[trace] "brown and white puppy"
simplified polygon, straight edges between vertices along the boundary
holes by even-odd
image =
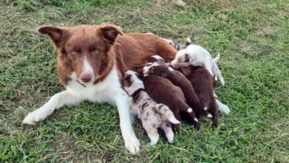
[[[212,116],[213,125],[216,127],[218,126],[218,110],[216,102],[214,95],[214,86],[212,77],[210,74],[204,67],[199,66],[197,67],[192,68],[193,70],[190,76],[188,77],[199,99],[205,108],[207,108],[208,112],[213,115]]]
[[[188,79],[180,72],[170,67],[166,64],[165,63],[160,61],[158,61],[151,63],[147,63],[143,69],[143,73],[146,75],[155,75],[163,77],[168,79],[175,85],[180,87],[184,94],[186,99],[187,104],[193,109],[197,117],[198,118],[199,118],[201,114],[210,117],[213,115],[207,113],[207,108],[202,106],[202,104],[199,99],[192,85]]]
[[[162,103],[166,105],[171,109],[175,116],[177,120],[181,120],[180,116],[180,112],[183,112],[188,114],[193,121],[194,123],[194,127],[198,130],[200,129],[200,125],[198,120],[193,110],[190,106],[187,105],[186,100],[183,93],[181,89],[173,84],[168,79],[161,77],[153,75],[149,75],[151,76],[146,76],[143,81],[145,88],[145,90],[148,94],[154,101],[158,103]],[[178,124],[174,125],[175,129],[179,132],[180,132],[180,125]]]
[[[136,72],[130,70],[125,73],[123,84],[124,88],[128,94],[131,98],[131,110],[142,122],[142,124],[148,135],[151,141],[149,144],[153,146],[158,142],[159,136],[157,128],[159,127],[163,129],[169,142],[173,143],[174,134],[172,130],[170,122],[174,124],[178,124],[180,123],[175,117],[173,113],[169,108],[169,107],[163,104],[158,104],[150,98],[150,96],[145,92],[144,87],[143,81],[142,81],[137,77]]]
[[[122,88],[121,83],[124,72],[130,69],[132,70],[136,67],[144,65],[147,61],[147,57],[157,54],[168,60],[172,60],[175,56],[176,50],[161,38],[152,34],[130,33],[124,35],[120,27],[113,25],[105,25],[101,26],[93,25],[78,25],[80,26],[68,27],[43,26],[38,29],[40,33],[48,35],[52,42],[58,54],[58,66],[59,80],[67,89],[52,96],[48,102],[38,109],[28,114],[22,122],[26,124],[33,124],[45,119],[57,109],[65,105],[72,105],[77,104],[85,100],[96,102],[109,102],[117,107],[120,119],[120,127],[126,148],[132,153],[138,152],[140,148],[140,144],[134,133],[130,120],[129,106],[128,101],[128,96]]]
[[[216,89],[217,81],[213,79],[209,73],[205,68],[199,66],[193,67],[195,66],[186,66],[188,67],[184,67],[177,69],[177,70],[184,74],[190,81],[192,84],[196,93],[200,100],[203,105],[204,106],[208,108],[208,112],[212,114],[213,118],[213,122],[214,122],[214,117],[217,118],[217,117],[213,115],[216,115],[217,110],[219,110],[223,113],[227,115],[229,114],[230,110],[227,105],[223,104],[219,100],[215,99],[215,95],[214,91],[215,87]],[[211,97],[212,93],[214,97],[214,98]],[[215,105],[217,106],[215,108],[214,104]],[[216,120],[215,120],[216,123],[218,121]]]

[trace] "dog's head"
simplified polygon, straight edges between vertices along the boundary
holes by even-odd
[[[113,25],[95,26],[85,25],[76,26],[67,28],[58,27],[54,26],[43,26],[38,29],[40,33],[48,35],[56,48],[58,53],[58,67],[60,79],[61,82],[66,85],[70,79],[73,72],[76,74],[76,79],[83,84],[92,83],[96,83],[106,76],[112,68],[114,63],[114,53],[110,52],[111,47],[115,42],[118,35],[123,35],[120,27]]]
[[[125,72],[124,79],[122,83],[123,86],[126,92],[130,95],[131,95],[136,91],[141,88],[145,88],[144,87],[143,81],[139,79],[139,74],[133,71],[129,70]]]
[[[186,67],[190,65],[189,60],[189,56],[186,51],[186,49],[184,49],[179,51],[178,51],[176,55],[174,60],[171,63],[172,67],[177,68],[175,69],[182,67]]]
[[[143,74],[146,76],[151,75],[155,75],[165,77],[167,77],[170,72],[174,71],[174,69],[167,64],[169,63],[165,63],[161,61],[155,61],[157,62],[149,63],[145,64],[144,68],[143,69]]]

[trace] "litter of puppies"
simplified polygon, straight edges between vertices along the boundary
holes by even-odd
[[[198,45],[192,44],[190,39],[188,36],[186,44],[182,45],[174,42],[168,39],[164,39],[169,44],[178,50],[178,51],[174,59],[170,62],[157,55],[151,56],[146,64],[136,72],[130,70],[126,72],[125,84],[123,84],[125,90],[131,98],[131,111],[141,119],[142,124],[151,140],[150,145],[156,145],[159,136],[156,129],[158,126],[164,130],[169,142],[173,142],[174,133],[172,132],[171,123],[173,127],[177,132],[181,132],[181,121],[186,118],[193,123],[195,129],[200,130],[200,124],[201,116],[211,119],[214,127],[218,127],[218,110],[224,114],[228,115],[230,111],[229,107],[218,100],[215,91],[219,79],[223,86],[225,83],[217,64],[220,58],[220,54],[218,54],[216,58],[212,58],[209,52],[204,48]],[[152,116],[148,118],[150,114]]]

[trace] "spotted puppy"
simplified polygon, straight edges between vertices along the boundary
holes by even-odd
[[[170,67],[165,63],[161,61],[157,61],[153,63],[147,63],[143,69],[144,76],[145,75],[155,75],[163,77],[168,79],[175,85],[180,87],[184,94],[186,99],[187,104],[193,109],[197,117],[198,118],[199,118],[201,114],[209,117],[211,119],[212,115],[207,113],[207,107],[203,107],[191,83],[190,82],[181,72],[177,71]]]
[[[170,143],[173,143],[174,134],[172,130],[170,122],[174,124],[178,124],[180,123],[175,117],[172,111],[166,105],[162,104],[158,104],[150,98],[150,97],[145,91],[143,82],[137,77],[136,72],[130,70],[125,73],[125,77],[123,83],[124,88],[131,98],[132,99],[131,110],[142,122],[142,124],[148,135],[151,141],[149,144],[153,146],[158,142],[159,136],[157,129],[159,126],[164,130],[167,138]]]
[[[192,108],[188,105],[187,106],[186,100],[182,91],[179,87],[174,85],[172,82],[165,78],[154,75],[151,75],[144,77],[143,84],[144,82],[145,89],[148,94],[152,99],[158,103],[162,103],[168,106],[172,111],[177,120],[181,121],[180,114],[182,112],[189,116],[193,123],[195,128],[198,130],[200,129],[200,125],[198,120]],[[174,126],[176,130],[176,131],[180,132],[180,125],[178,124]]]
[[[177,53],[174,60],[171,63],[171,64],[174,68],[178,68],[181,66],[186,66],[190,65],[195,66],[202,66],[206,68],[209,72],[211,76],[215,76],[219,79],[223,86],[224,84],[225,86],[225,82],[220,71],[218,66],[216,62],[211,56],[209,52],[204,48],[201,46],[193,44],[191,44],[185,49],[183,49],[177,52]]]

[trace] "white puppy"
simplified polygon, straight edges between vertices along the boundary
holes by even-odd
[[[182,66],[186,66],[190,65],[195,66],[204,66],[209,72],[213,77],[214,75],[219,79],[223,86],[224,84],[225,86],[225,82],[223,78],[216,62],[218,61],[220,57],[218,53],[218,56],[214,59],[213,60],[209,52],[204,48],[198,45],[192,44],[185,49],[183,49],[177,52],[175,59],[171,62],[171,64],[174,68],[178,68]]]

